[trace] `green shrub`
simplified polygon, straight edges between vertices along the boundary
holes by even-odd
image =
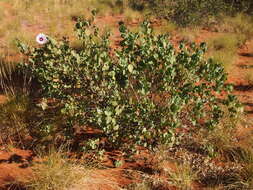
[[[148,0],[146,1],[142,1],[138,2],[139,7],[146,8],[151,10],[151,14],[155,14],[155,15],[160,17],[169,19],[181,26],[194,25],[203,24],[207,24],[214,21],[214,19],[218,20],[222,19],[223,15],[232,15],[243,12],[246,13],[252,13],[253,3],[249,0],[244,0],[240,1],[236,0],[231,2],[226,0]]]
[[[22,52],[28,57],[28,61],[22,64],[25,72],[30,74],[40,84],[42,92],[39,96],[42,100],[41,107],[45,113],[49,110],[55,109],[61,114],[62,122],[55,131],[66,131],[65,136],[73,137],[74,127],[83,125],[90,126],[101,131],[96,137],[83,142],[82,146],[93,149],[104,148],[99,142],[102,138],[106,137],[106,146],[113,148],[133,149],[136,144],[152,149],[159,143],[167,144],[173,142],[174,136],[174,128],[184,126],[182,125],[213,128],[218,124],[223,114],[223,109],[228,109],[232,117],[237,111],[238,103],[235,97],[229,93],[231,86],[225,84],[227,76],[221,65],[215,63],[211,60],[204,60],[204,53],[206,49],[204,42],[199,47],[193,44],[191,48],[187,48],[181,43],[179,51],[176,51],[169,41],[167,34],[155,36],[148,22],[143,22],[141,31],[134,33],[129,31],[122,22],[119,27],[122,39],[120,43],[120,47],[112,51],[109,45],[109,34],[100,35],[97,27],[93,25],[93,19],[87,20],[79,19],[74,28],[83,44],[83,49],[77,50],[70,47],[69,42],[64,38],[60,43],[50,38],[47,43],[38,48],[29,47],[19,42],[19,46]],[[228,92],[228,96],[221,100],[216,96],[222,92]],[[205,123],[198,122],[205,117]]]

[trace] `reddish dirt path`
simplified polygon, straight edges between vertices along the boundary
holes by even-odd
[[[19,188],[18,186],[16,187],[13,186],[13,181],[17,181],[23,178],[28,178],[31,174],[31,170],[28,166],[29,164],[32,160],[33,159],[32,152],[18,149],[12,149],[7,151],[3,150],[0,151],[0,189],[12,189]],[[7,184],[12,182],[12,185]]]
[[[253,115],[253,84],[249,84],[249,82],[246,77],[249,72],[251,72],[252,77],[253,75],[253,40],[252,40],[248,42],[247,41],[246,45],[238,50],[238,59],[236,63],[234,65],[233,70],[229,75],[229,81],[231,81],[235,86],[235,93],[243,104],[245,105],[245,110],[247,114],[249,119],[252,119]]]

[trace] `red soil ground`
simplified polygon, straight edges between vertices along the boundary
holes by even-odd
[[[0,189],[18,189],[18,186],[13,185],[13,181],[19,181],[20,179],[29,177],[31,174],[31,170],[28,166],[29,164],[32,160],[33,159],[32,152],[28,150],[12,149],[7,151],[5,150],[0,150]],[[9,185],[9,183],[12,183],[12,185]]]

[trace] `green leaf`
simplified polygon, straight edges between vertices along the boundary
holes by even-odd
[[[133,71],[133,65],[129,64],[128,67],[129,72],[132,73]]]
[[[115,131],[119,130],[119,125],[115,125],[113,128],[114,132]]]
[[[107,116],[111,116],[112,114],[112,112],[110,111],[104,111],[105,115]]]

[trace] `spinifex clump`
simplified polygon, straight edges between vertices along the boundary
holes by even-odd
[[[42,91],[39,95],[41,111],[45,115],[53,113],[57,114],[57,119],[51,118],[47,120],[43,118],[36,118],[43,120],[36,130],[42,132],[44,136],[61,134],[66,137],[74,138],[74,126],[89,126],[102,132],[94,138],[85,139],[78,145],[90,149],[109,147],[114,148],[134,149],[135,145],[140,145],[152,149],[159,144],[174,143],[174,129],[178,127],[206,127],[212,129],[221,121],[224,112],[229,112],[231,117],[235,116],[240,106],[235,97],[231,93],[231,85],[225,85],[227,76],[220,64],[210,60],[205,60],[204,55],[206,47],[203,42],[199,47],[192,44],[191,48],[186,48],[182,43],[178,51],[172,46],[167,35],[154,35],[148,22],[143,22],[140,31],[135,33],[129,31],[122,22],[119,27],[122,39],[118,48],[112,54],[109,42],[109,33],[101,35],[97,27],[93,25],[93,19],[89,20],[79,19],[74,28],[83,44],[82,48],[77,50],[72,48],[66,39],[59,42],[49,38],[47,43],[37,49],[18,43],[22,53],[28,56],[28,61],[22,64],[25,72],[30,74],[32,78],[38,81]],[[98,143],[105,136],[107,140],[105,144]],[[227,94],[221,99],[217,96],[221,93]]]

